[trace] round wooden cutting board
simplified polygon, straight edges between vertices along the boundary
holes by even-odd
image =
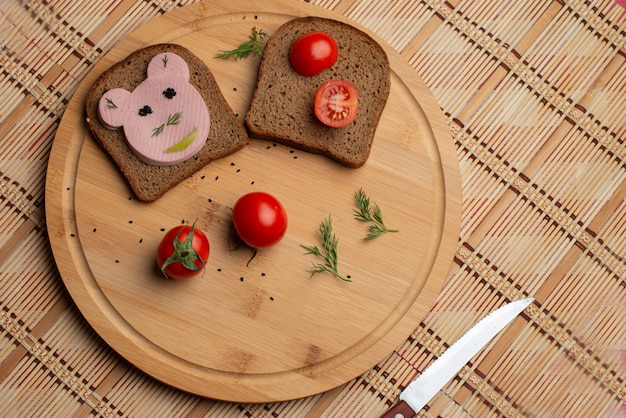
[[[299,2],[212,0],[184,7],[150,22],[120,42],[87,76],[70,103],[58,129],[50,157],[46,189],[47,224],[54,256],[64,283],[86,319],[112,348],[150,375],[177,388],[211,398],[240,402],[265,402],[293,399],[325,391],[351,380],[385,358],[407,338],[431,308],[449,272],[460,230],[461,193],[458,163],[451,138],[435,99],[409,65],[389,46],[379,40],[389,56],[393,73],[391,93],[378,128],[369,162],[359,169],[347,169],[327,158],[253,138],[243,150],[212,163],[150,205],[134,198],[123,177],[90,135],[83,115],[86,94],[97,76],[135,50],[150,44],[168,42],[182,44],[204,60],[213,72],[229,104],[243,122],[256,79],[259,58],[230,61],[214,59],[216,52],[236,48],[256,26],[270,34],[283,23],[296,16],[317,15],[348,21],[337,14]],[[230,209],[241,195],[254,190],[268,191],[282,201],[289,215],[289,228],[284,239],[272,248],[261,250],[250,263],[250,249],[229,249]],[[182,222],[193,223],[206,232],[212,245],[205,276],[182,282],[164,279],[156,267],[155,250],[166,230]],[[353,280],[345,283],[328,274],[310,275],[313,263],[323,261],[305,253],[301,245],[320,245],[315,234],[321,222],[331,216],[338,243],[339,271]],[[400,230],[369,241],[362,240],[368,227],[353,218],[354,193],[361,188],[382,210],[387,226]]]

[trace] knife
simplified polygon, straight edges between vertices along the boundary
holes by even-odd
[[[535,299],[533,298],[526,298],[509,303],[486,316],[468,331],[457,341],[451,346],[419,376],[408,385],[400,394],[400,401],[382,414],[380,418],[411,418],[427,404],[430,399],[453,377],[457,374],[460,369]]]

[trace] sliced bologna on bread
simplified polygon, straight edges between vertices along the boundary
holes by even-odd
[[[189,50],[177,44],[158,44],[136,51],[104,72],[91,87],[86,100],[86,116],[90,131],[118,167],[138,199],[148,202],[154,201],[213,160],[227,156],[241,149],[248,141],[247,132],[224,98],[209,68]],[[174,77],[167,73],[174,68],[179,75]],[[136,100],[140,93],[144,94],[140,99]],[[183,71],[185,64],[189,72]],[[164,144],[155,148],[160,141]]]

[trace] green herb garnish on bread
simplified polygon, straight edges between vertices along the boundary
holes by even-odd
[[[247,132],[224,98],[211,71],[201,59],[184,47],[174,44],[159,44],[144,48],[133,53],[104,72],[95,82],[88,93],[86,101],[86,116],[90,132],[118,167],[138,199],[148,202],[154,201],[212,161],[227,156],[241,149],[248,141]],[[141,148],[147,143],[150,147],[160,141],[161,148],[157,153]],[[134,97],[147,88],[151,90],[140,99]],[[185,74],[183,79],[175,75],[167,74],[172,71]],[[136,136],[145,143],[132,142]],[[169,78],[161,84],[163,73]],[[141,126],[143,130],[139,136],[136,131]],[[164,139],[170,141],[163,146]]]

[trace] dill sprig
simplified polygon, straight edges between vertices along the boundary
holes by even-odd
[[[263,48],[269,35],[261,29],[257,31],[256,27],[253,27],[249,40],[242,43],[238,48],[231,50],[222,50],[214,57],[226,60],[232,57],[236,60],[246,57],[253,53],[261,57],[263,52]]]
[[[119,107],[110,99],[106,97],[107,108],[111,108],[115,109]]]
[[[332,229],[332,219],[330,214],[327,219],[322,221],[316,234],[319,239],[322,243],[322,250],[316,246],[310,246],[300,245],[307,251],[304,255],[311,254],[321,257],[325,260],[325,264],[319,263],[313,263],[314,269],[310,271],[311,277],[316,274],[324,272],[330,273],[340,280],[347,282],[351,282],[352,280],[341,275],[338,270],[338,240]]]
[[[153,130],[152,136],[156,136],[161,134],[163,131],[165,126],[176,125],[179,123],[182,117],[182,112],[178,112],[174,114],[170,114],[168,117],[167,124],[162,124],[155,128]]]
[[[178,112],[174,114],[170,114],[168,117],[167,125],[175,125],[179,123],[182,117],[182,112]]]
[[[361,187],[354,195],[355,202],[358,208],[353,210],[355,219],[361,222],[368,222],[372,223],[368,228],[368,234],[363,240],[371,240],[387,232],[399,232],[395,229],[390,229],[385,226],[382,215],[382,212],[378,204],[373,203],[374,207],[370,207],[370,200]]]
[[[161,134],[163,132],[165,124],[162,124],[157,127],[153,129],[153,131],[152,136],[156,136]]]

